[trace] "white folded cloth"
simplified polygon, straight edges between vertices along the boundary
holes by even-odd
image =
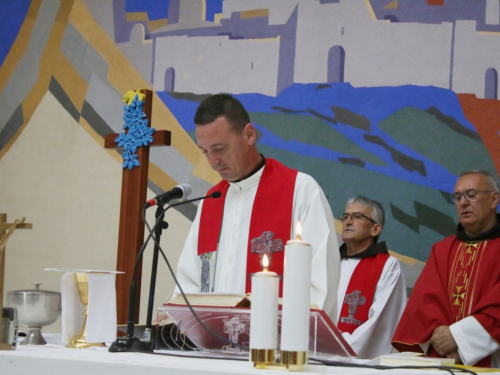
[[[68,342],[77,336],[82,327],[84,319],[83,315],[85,309],[78,292],[75,273],[85,273],[88,280],[88,306],[86,332],[86,340],[88,343],[111,342],[116,340],[117,322],[115,280],[117,272],[111,271],[71,270],[66,270],[67,272],[63,275],[61,285],[62,311],[62,341]]]

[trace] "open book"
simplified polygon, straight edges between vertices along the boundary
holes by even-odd
[[[249,293],[245,295],[225,293],[192,293],[186,294],[186,298],[192,306],[217,307],[236,307],[241,308],[250,306],[250,295]],[[181,294],[177,294],[174,298],[164,305],[174,305],[185,306],[186,302]]]
[[[227,293],[191,293],[186,295],[186,297],[192,306],[215,307],[237,307],[239,308],[250,307],[251,303],[251,294],[249,293],[244,295]],[[185,306],[186,302],[181,294],[177,294],[174,298],[164,305],[174,305]],[[320,310],[319,305],[311,303],[310,308],[314,310]],[[282,304],[282,298],[279,298],[278,302],[281,307]]]

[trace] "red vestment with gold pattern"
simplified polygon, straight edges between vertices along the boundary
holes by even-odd
[[[500,238],[490,238],[477,241],[470,241],[460,240],[454,235],[443,240],[434,245],[427,263],[415,285],[405,310],[394,335],[392,345],[400,351],[422,351],[420,344],[426,344],[430,339],[434,330],[440,326],[449,326],[469,316],[474,317],[496,342],[500,342]],[[491,367],[491,353],[485,353],[485,358],[479,361],[475,366]],[[436,355],[435,350],[430,348],[428,355]]]

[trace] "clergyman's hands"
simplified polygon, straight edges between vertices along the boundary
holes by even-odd
[[[458,351],[458,347],[455,340],[452,335],[449,326],[441,326],[436,328],[431,336],[430,343],[438,353],[442,357],[446,357],[454,351],[456,351],[459,358]]]
[[[458,364],[463,364],[462,361],[461,357],[458,351],[458,349],[456,349],[446,355],[447,358],[451,358],[455,359],[455,363]]]

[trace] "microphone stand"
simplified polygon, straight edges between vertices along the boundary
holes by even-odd
[[[129,311],[129,316],[127,324],[127,335],[122,337],[118,337],[116,341],[111,344],[108,351],[111,352],[133,352],[154,353],[152,346],[148,343],[143,342],[138,338],[134,336],[135,315],[136,295],[136,282],[134,277],[131,284],[130,288]]]
[[[149,240],[152,236],[152,232],[150,232],[149,236],[143,244],[137,256],[132,277],[130,288],[128,317],[127,324],[127,332],[126,336],[120,337],[109,346],[108,352],[141,352],[154,354],[153,348],[150,343],[146,343],[134,336],[135,324],[136,291],[136,273],[138,262],[142,255]],[[143,218],[145,213],[145,209],[143,209]],[[158,223],[156,221],[155,226],[156,227]]]
[[[154,247],[151,276],[150,285],[148,308],[147,313],[146,324],[143,338],[145,343],[150,343],[150,345],[154,345],[154,342],[151,341],[152,318],[154,301],[157,273],[159,254],[159,244],[163,229],[168,229],[168,223],[164,221],[164,216],[166,211],[163,207],[163,204],[158,204],[158,206],[155,215],[156,223],[157,223],[154,229],[154,235],[156,239]]]
[[[157,227],[160,227],[159,232],[161,234],[163,223],[163,217],[167,209],[177,206],[209,198],[218,198],[222,195],[218,190],[210,195],[205,196],[176,203],[169,206],[163,211],[163,207],[158,207],[157,214],[159,209],[161,212],[161,225],[159,220],[155,221],[155,226],[142,246],[137,256],[131,283],[130,287],[129,306],[129,311],[127,325],[127,332],[126,336],[118,337],[116,341],[111,344],[108,351],[111,352],[137,352],[150,353],[154,354],[153,347],[151,341],[145,342],[134,336],[135,322],[136,292],[136,272],[138,261],[142,255],[149,240],[153,235],[154,230],[156,234]],[[159,247],[159,240],[155,240],[156,263],[157,263]],[[150,305],[151,303],[151,295],[154,301],[154,291],[150,295]],[[156,269],[155,272],[153,290],[156,282]],[[151,331],[151,323],[150,321],[149,330],[149,335]],[[143,216],[145,211],[146,207],[143,210]],[[152,276],[152,284],[153,282],[153,274]]]

